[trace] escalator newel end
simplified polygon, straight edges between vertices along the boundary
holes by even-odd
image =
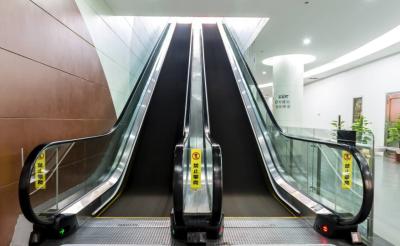
[[[45,225],[33,224],[33,230],[30,235],[29,241],[29,245],[39,245],[47,239],[61,239],[70,235],[75,232],[78,228],[78,222],[75,214],[72,215],[60,214],[54,218],[54,223],[50,225]]]
[[[322,235],[329,238],[340,238],[351,241],[351,236],[353,232],[357,232],[357,228],[358,229],[357,225],[339,225],[338,218],[336,215],[323,215],[319,214],[316,218],[314,224],[314,229]]]

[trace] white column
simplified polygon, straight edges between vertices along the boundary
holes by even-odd
[[[273,70],[273,75],[274,95],[273,102],[274,114],[279,124],[284,127],[302,127],[303,89],[304,62],[296,57],[289,55],[285,56],[281,56],[274,59]]]

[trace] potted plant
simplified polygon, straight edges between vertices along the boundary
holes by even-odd
[[[331,123],[331,124],[334,128],[335,132],[336,130],[340,130],[344,127],[344,123],[346,123],[341,119],[341,115],[338,115],[338,120],[333,120]]]
[[[354,130],[357,134],[357,142],[365,144],[368,144],[371,140],[372,142],[372,131],[369,126],[372,124],[366,120],[368,119],[361,115],[353,124],[352,126],[352,130]]]
[[[338,133],[337,135],[337,133],[338,131],[343,129],[344,128],[344,124],[345,122],[341,119],[341,115],[338,115],[338,119],[331,122],[331,126],[333,127],[333,131],[332,131],[331,135],[334,141],[335,140],[336,142],[337,138]]]
[[[387,144],[393,145],[393,146],[398,148],[395,150],[396,160],[398,162],[400,162],[400,116],[399,118],[396,122],[392,123],[388,126],[387,133],[387,138],[386,140]]]
[[[340,143],[346,144],[353,145],[355,146],[356,142],[355,136],[355,132],[352,130],[344,130],[344,123],[346,123],[342,120],[341,115],[338,115],[338,120],[335,120],[331,122],[331,124],[334,128],[334,129],[331,135],[332,135],[333,139]]]

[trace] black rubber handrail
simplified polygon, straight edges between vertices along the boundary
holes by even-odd
[[[325,145],[332,148],[345,150],[353,155],[360,170],[363,184],[363,197],[360,209],[358,213],[350,219],[346,219],[340,218],[340,214],[325,206],[312,198],[307,196],[339,217],[338,221],[339,225],[356,225],[364,221],[369,215],[372,208],[374,195],[373,178],[369,168],[368,162],[361,153],[355,146],[344,144],[328,142],[320,140],[304,138],[288,134],[283,131],[277,122],[268,106],[262,93],[258,86],[254,77],[236,42],[232,37],[229,31],[225,25],[223,25],[225,32],[227,35],[228,39],[232,45],[233,50],[237,59],[245,67],[245,71],[240,67],[242,73],[247,73],[257,89],[258,96],[261,98],[271,121],[281,135],[289,139],[307,142],[315,144]],[[260,110],[256,102],[258,113],[260,116],[261,114]],[[256,101],[253,94],[250,92],[253,101]],[[265,129],[268,129],[265,122],[263,121]]]
[[[174,214],[175,222],[177,225],[182,226],[184,225],[183,214],[183,168],[184,170],[183,161],[184,143],[182,142],[178,144],[177,144],[174,151],[174,162],[173,179],[173,183],[172,187],[173,191],[173,210]]]
[[[191,28],[190,38],[187,75],[187,82],[186,93],[185,106],[183,130],[183,135],[182,139],[176,146],[174,152],[174,161],[173,184],[173,208],[175,220],[178,225],[183,225],[183,177],[183,157],[184,147],[189,135],[190,113],[190,102],[191,80],[191,73],[190,73],[192,65],[191,59],[192,53],[192,43],[193,37]]]
[[[185,142],[189,135],[190,115],[190,106],[191,102],[190,98],[191,84],[191,73],[192,63],[191,58],[193,50],[192,49],[192,45],[193,39],[192,28],[191,30],[190,37],[188,62],[187,75],[187,83],[186,94],[185,103],[184,122],[184,126],[183,133],[182,144]]]
[[[204,55],[204,47],[203,32],[201,32],[201,45],[202,67],[203,89],[203,126],[203,130],[205,137],[205,141],[209,141],[212,147],[213,178],[213,191],[212,208],[212,212],[211,225],[217,225],[220,221],[222,214],[223,187],[222,156],[222,151],[220,145],[216,142],[215,142],[211,136],[211,129],[209,117],[208,102],[207,82],[206,73],[206,67]]]
[[[32,150],[28,156],[21,171],[19,182],[19,201],[22,212],[27,219],[34,224],[41,225],[52,225],[53,221],[45,221],[40,219],[33,210],[30,200],[30,196],[29,194],[31,174],[38,155],[44,150],[53,146],[98,139],[111,136],[115,133],[118,128],[122,125],[121,121],[125,118],[125,116],[132,113],[127,111],[134,98],[134,96],[138,91],[140,83],[145,77],[147,73],[151,71],[151,68],[155,61],[155,59],[167,34],[171,24],[167,24],[160,36],[156,44],[153,48],[147,61],[139,76],[135,85],[119,117],[114,125],[108,133],[88,137],[73,139],[57,141],[39,145]]]
[[[222,152],[219,144],[213,143],[212,146],[212,150],[213,172],[213,197],[212,208],[211,225],[214,226],[218,225],[220,222],[222,217],[223,183],[223,177],[222,156]]]

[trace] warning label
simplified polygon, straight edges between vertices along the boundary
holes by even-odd
[[[192,190],[196,190],[201,188],[201,166],[202,154],[202,150],[200,149],[191,149],[191,188]]]
[[[353,157],[350,153],[346,151],[342,151],[342,189],[346,190],[350,190],[352,185],[352,171]]]
[[[35,163],[35,189],[46,189],[46,175],[45,171],[46,163],[46,159],[45,152],[42,152],[38,157]]]

